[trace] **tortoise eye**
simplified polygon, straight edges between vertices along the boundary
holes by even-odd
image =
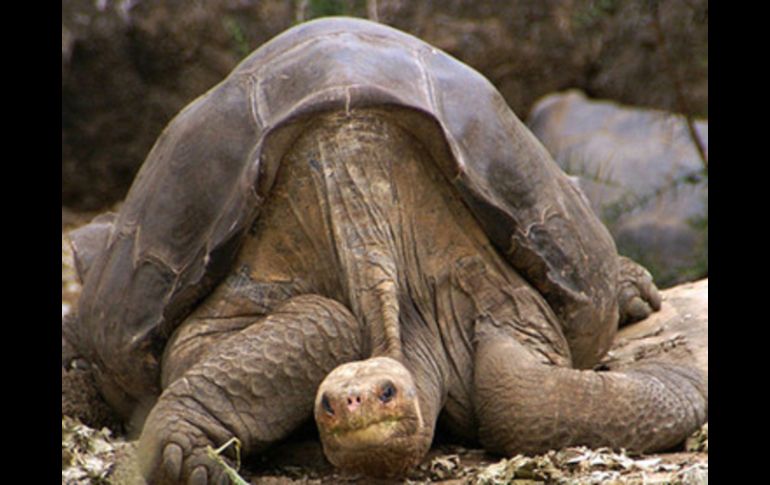
[[[382,388],[379,398],[383,403],[387,403],[387,402],[391,401],[396,394],[396,390],[393,384],[388,381]]]
[[[333,415],[335,414],[333,409],[326,394],[325,393],[322,397],[321,404],[323,408],[328,414]]]

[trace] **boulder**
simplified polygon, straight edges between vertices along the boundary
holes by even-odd
[[[639,261],[652,272],[659,286],[665,287],[706,276],[708,271],[708,173],[683,116],[657,110],[633,108],[606,101],[591,100],[580,92],[573,90],[547,96],[535,105],[529,116],[528,125],[566,172],[573,176],[588,198],[594,210],[608,227],[615,239],[620,253]],[[694,121],[698,141],[708,155],[708,121]]]
[[[693,364],[708,374],[708,278],[694,282],[678,285],[661,292],[663,303],[660,311],[653,314],[644,320],[622,328],[616,336],[610,351],[601,365],[614,370],[620,370],[637,362],[647,360],[663,360]]]

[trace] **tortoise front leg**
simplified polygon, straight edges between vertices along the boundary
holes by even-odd
[[[235,436],[241,441],[243,454],[259,452],[272,443],[284,438],[305,420],[311,417],[316,389],[324,377],[339,364],[362,358],[360,327],[350,312],[337,302],[316,295],[306,295],[289,299],[268,316],[223,341],[166,388],[147,418],[139,443],[139,460],[142,471],[149,483],[180,483],[201,484],[227,482],[223,470],[207,457],[206,446],[218,447]]]
[[[627,367],[623,372],[599,372],[560,367],[544,363],[514,339],[500,337],[479,342],[475,359],[475,408],[480,425],[479,438],[487,449],[511,456],[520,453],[538,453],[567,446],[580,445],[595,447],[606,446],[644,452],[665,450],[681,442],[707,420],[707,376],[697,368],[677,363],[659,362],[646,362]]]

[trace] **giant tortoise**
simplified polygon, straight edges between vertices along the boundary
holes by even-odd
[[[660,307],[660,297],[647,271],[618,254],[612,239],[581,194],[483,76],[448,55],[405,33],[365,20],[330,18],[297,25],[251,53],[226,79],[181,111],[159,137],[116,216],[103,215],[71,236],[83,285],[76,324],[68,338],[92,364],[101,394],[126,419],[145,424],[138,443],[141,468],[151,483],[217,483],[228,479],[205,451],[237,437],[245,454],[258,454],[314,416],[327,459],[341,469],[376,476],[400,476],[420,461],[430,447],[439,414],[450,431],[500,454],[530,453],[573,444],[600,445],[644,451],[665,449],[680,442],[707,419],[707,375],[688,364],[646,362],[621,371],[592,371],[607,350],[620,323],[642,318]]]

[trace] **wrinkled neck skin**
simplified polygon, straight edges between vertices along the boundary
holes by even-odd
[[[449,367],[447,355],[444,354],[444,348],[435,322],[428,323],[419,316],[412,305],[402,305],[402,321],[404,366],[411,372],[417,391],[420,407],[425,425],[422,434],[424,453],[427,453],[432,441],[438,416],[446,401],[449,382]]]
[[[424,424],[420,434],[420,443],[421,455],[427,453],[432,442],[438,416],[443,406],[447,394],[446,371],[440,363],[443,359],[435,355],[436,347],[428,348],[429,339],[418,339],[414,341],[413,348],[408,348],[404,362],[405,367],[410,370],[417,390],[418,401]],[[415,347],[421,347],[419,353]]]
[[[319,388],[315,411],[327,457],[337,466],[374,475],[396,475],[419,463],[431,444],[437,417],[446,395],[445,371],[435,322],[427,322],[421,317],[431,310],[430,287],[418,265],[427,263],[419,232],[431,231],[414,216],[419,204],[414,195],[431,189],[430,184],[442,184],[436,168],[431,168],[434,180],[414,180],[420,176],[425,177],[425,165],[433,163],[425,150],[409,135],[389,120],[387,114],[364,112],[326,114],[316,119],[294,145],[288,163],[311,165],[311,179],[326,227],[321,233],[328,239],[324,242],[333,258],[339,296],[362,324],[369,346],[365,353],[371,359],[342,366],[330,374]],[[397,432],[386,428],[384,424],[373,425],[366,431],[350,431],[348,442],[343,437],[342,413],[351,422],[360,422],[358,412],[374,423],[396,412],[378,398],[382,383],[400,372],[399,365],[407,370],[412,379],[396,380],[398,410],[406,415]],[[363,412],[349,409],[358,406],[350,399],[357,399],[363,395]],[[336,412],[324,414],[324,392],[328,406]],[[407,429],[407,423],[419,423],[418,429]],[[359,458],[355,449],[374,448],[363,451]],[[383,442],[379,447],[374,443],[381,435]],[[325,439],[325,426],[329,427],[328,435],[333,437]],[[377,464],[376,456],[385,457]]]

